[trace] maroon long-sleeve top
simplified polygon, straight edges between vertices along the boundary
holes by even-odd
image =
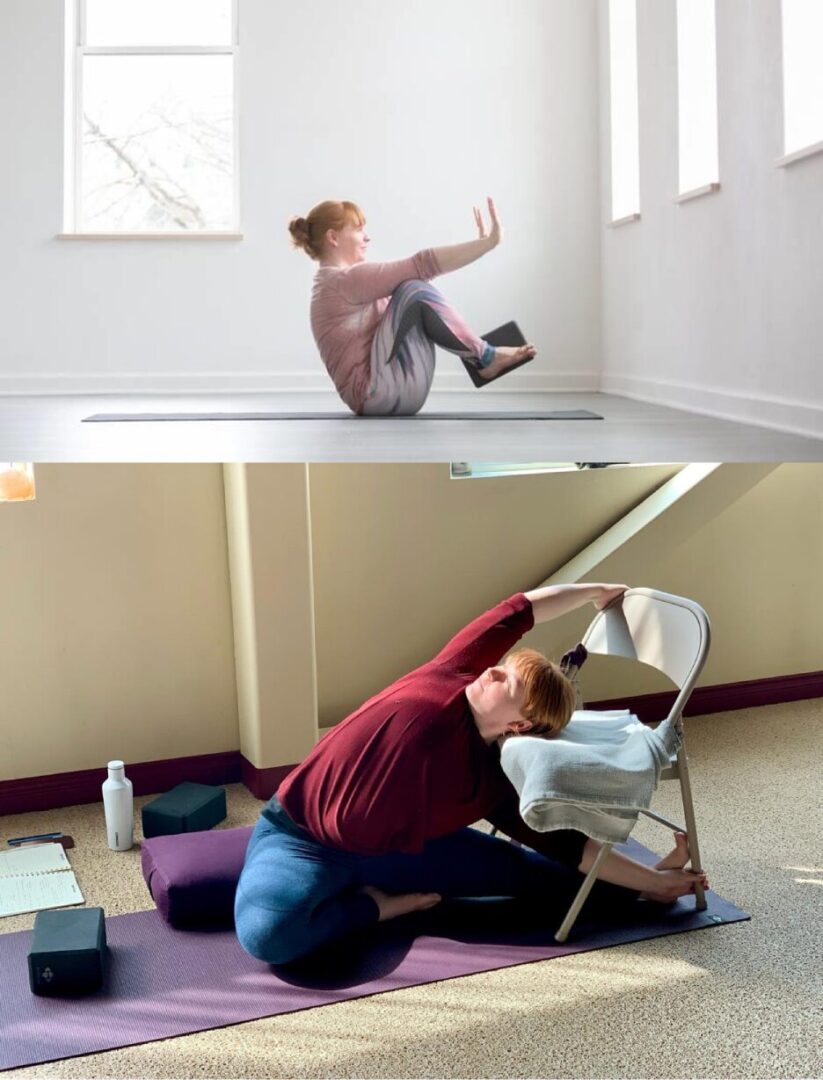
[[[411,672],[369,700],[329,732],[281,784],[277,796],[290,817],[319,842],[357,854],[376,855],[391,852],[421,852],[426,842],[485,818],[507,834],[548,855],[575,861],[584,838],[578,834],[536,833],[519,816],[517,794],[500,767],[498,746],[486,744],[478,731],[464,690],[489,667],[495,665],[534,624],[531,602],[521,592],[493,607],[461,630],[432,660]]]

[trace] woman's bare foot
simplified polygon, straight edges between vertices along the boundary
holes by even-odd
[[[413,912],[426,910],[434,906],[441,901],[442,897],[435,893],[415,893],[395,895],[388,894],[372,886],[363,886],[360,891],[370,896],[378,906],[380,922]]]
[[[686,834],[681,832],[675,832],[675,848],[655,865],[654,869],[659,875],[659,887],[642,893],[641,898],[663,903],[673,903],[678,897],[694,893],[696,884],[700,882],[705,890],[709,888],[708,876],[702,871],[698,873],[685,869],[690,857]]]
[[[482,379],[492,379],[514,365],[524,360],[533,358],[537,351],[535,345],[530,344],[520,347],[495,347],[495,356],[491,363],[486,368],[478,368],[478,373]]]
[[[685,833],[681,832],[674,832],[675,844],[675,848],[667,855],[655,864],[655,869],[661,870],[670,869],[682,869],[687,865],[690,859],[687,837]]]

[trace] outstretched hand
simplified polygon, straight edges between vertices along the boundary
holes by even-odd
[[[503,233],[502,227],[498,217],[494,201],[491,197],[487,197],[487,202],[490,220],[490,227],[487,233],[485,222],[480,209],[476,205],[473,209],[475,221],[478,228],[479,237],[482,239],[487,238],[491,241],[492,246],[496,246],[502,241]]]

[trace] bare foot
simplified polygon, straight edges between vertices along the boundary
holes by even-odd
[[[536,347],[531,344],[519,347],[497,347],[491,364],[484,368],[478,368],[478,372],[481,378],[488,379],[495,377],[522,360],[533,358],[537,352]]]
[[[395,895],[388,894],[372,886],[364,886],[360,891],[370,896],[378,906],[380,922],[413,912],[426,910],[434,906],[442,900],[441,895],[434,893],[415,893]]]
[[[686,833],[681,832],[674,832],[675,844],[675,848],[667,855],[655,864],[655,869],[661,870],[670,869],[681,869],[685,867],[689,861],[690,857]]]
[[[696,884],[700,883],[705,890],[709,888],[708,878],[704,871],[698,873],[685,869],[690,858],[686,834],[681,832],[675,832],[675,848],[655,865],[655,870],[659,876],[659,883],[654,889],[641,893],[641,899],[646,899],[661,903],[672,903],[681,896],[694,893]]]

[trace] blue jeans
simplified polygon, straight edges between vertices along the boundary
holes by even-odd
[[[429,842],[420,854],[394,853],[375,856],[356,855],[320,844],[289,818],[274,799],[267,811],[275,820],[261,816],[251,836],[235,898],[235,926],[242,947],[253,956],[271,964],[282,964],[308,954],[330,942],[378,921],[376,901],[358,890],[369,884],[390,894],[436,892],[445,897],[525,897],[556,900],[561,891],[567,904],[583,876],[536,852],[468,827]],[[625,900],[637,894],[598,882],[592,893],[615,893]]]

